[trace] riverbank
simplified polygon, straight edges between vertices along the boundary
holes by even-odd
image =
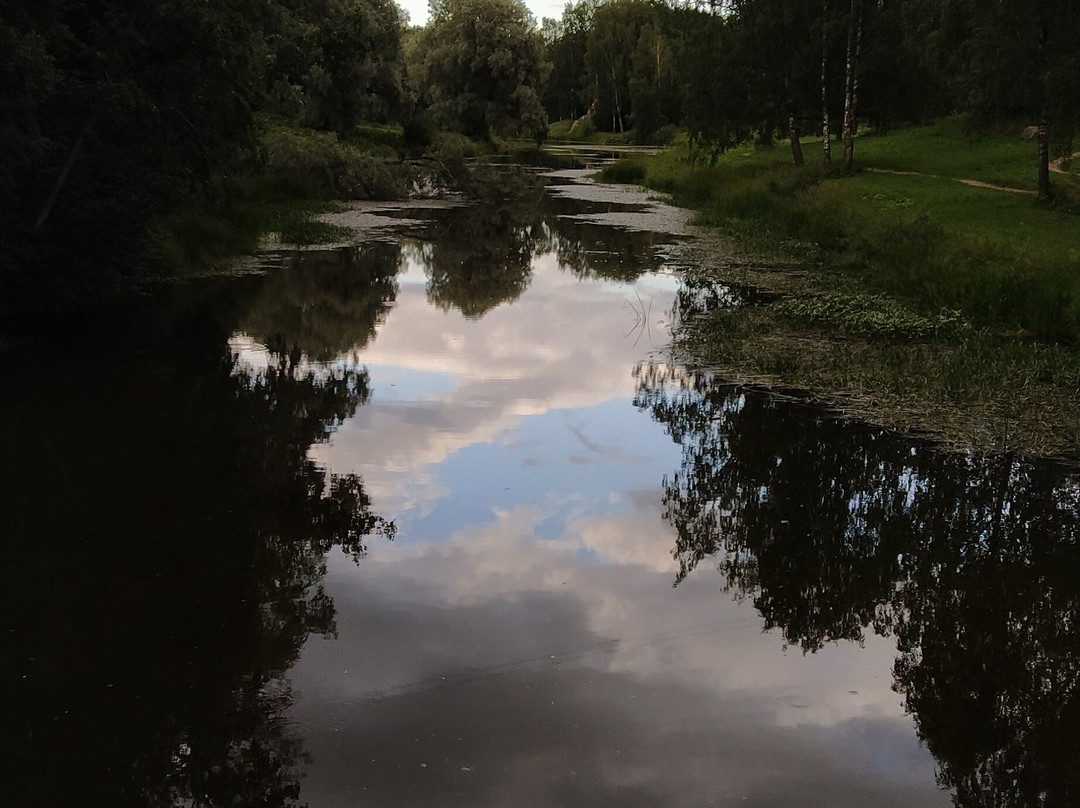
[[[483,145],[453,133],[435,133],[426,149],[408,146],[401,126],[362,125],[346,137],[296,126],[275,118],[260,119],[260,152],[263,160],[257,171],[231,182],[218,204],[183,209],[157,221],[151,236],[155,258],[166,274],[176,275],[242,254],[253,253],[264,238],[298,247],[339,242],[348,232],[321,219],[320,214],[336,212],[342,203],[359,200],[396,201],[411,198],[478,194],[480,185],[466,161],[483,154]]]
[[[150,285],[219,270],[232,264],[237,256],[254,254],[264,242],[304,247],[338,243],[352,232],[327,220],[325,215],[339,212],[354,200],[394,201],[418,198],[482,198],[506,195],[505,177],[495,178],[473,159],[494,148],[453,133],[433,132],[423,146],[408,142],[401,126],[360,125],[347,136],[300,127],[279,118],[264,115],[257,120],[258,159],[245,172],[216,178],[206,193],[150,218],[137,234],[121,242],[105,263],[91,250],[77,260],[62,260],[27,249],[23,259],[0,266],[0,352],[22,331],[33,332],[79,312],[108,306],[120,298],[141,293]],[[103,233],[103,240],[116,240],[112,233]]]
[[[961,179],[1028,192],[1035,184],[1034,146],[1004,134],[972,134],[962,121],[952,120],[930,127],[858,139],[855,151],[861,170],[852,176],[829,174],[815,166],[791,169],[784,149],[733,151],[709,168],[690,164],[685,149],[632,158],[605,171],[605,179],[637,182],[672,195],[675,202],[698,211],[698,221],[723,237],[722,250],[707,238],[693,249],[698,283],[727,283],[771,290],[773,303],[719,308],[687,318],[676,335],[674,349],[681,358],[775,390],[793,391],[883,425],[930,435],[957,446],[1074,456],[1080,446],[1080,356],[1080,217],[1071,212],[1078,194],[1075,174],[1055,174],[1058,195],[1051,203],[1035,204],[1033,195],[965,184]],[[804,144],[808,159],[814,161],[819,144]]]

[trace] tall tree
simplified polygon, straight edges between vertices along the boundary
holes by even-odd
[[[550,118],[578,120],[591,103],[596,90],[590,86],[585,60],[587,40],[596,6],[595,0],[580,0],[576,3],[567,3],[559,20],[544,18],[543,32],[547,59],[552,65],[552,71],[547,82],[544,97],[545,107]]]
[[[278,0],[278,6],[267,37],[269,56],[265,80],[272,100],[281,112],[293,114],[305,125],[345,133],[362,120],[385,120],[398,115],[403,98],[403,69],[400,37],[403,26],[402,11],[390,0]]]
[[[850,171],[854,161],[854,139],[857,126],[857,110],[859,86],[859,73],[864,27],[863,0],[850,0],[850,5],[848,21],[845,72],[844,111],[842,135],[844,150],[844,169]]]
[[[771,140],[773,131],[782,131],[791,144],[793,162],[799,166],[803,160],[799,138],[800,131],[806,128],[806,122],[816,119],[819,92],[818,73],[820,57],[815,25],[818,8],[809,2],[792,3],[775,0],[740,0],[735,5],[739,33],[750,73],[753,116],[762,139]]]
[[[748,139],[752,128],[750,88],[751,84],[744,43],[732,18],[701,12],[686,12],[695,16],[685,39],[681,71],[684,83],[683,120],[688,132],[693,160],[701,158],[713,160],[725,150]]]
[[[494,134],[528,134],[542,139],[547,130],[547,117],[540,100],[550,66],[544,59],[543,42],[530,12],[520,0],[437,0],[432,6],[432,18],[418,46],[422,59],[420,80],[436,122],[470,135],[487,138]]]
[[[631,126],[633,110],[630,82],[634,72],[634,55],[643,25],[655,19],[656,11],[651,4],[634,0],[612,0],[599,6],[594,14],[588,38],[586,62],[596,92],[593,117],[597,128],[608,131],[624,132]]]

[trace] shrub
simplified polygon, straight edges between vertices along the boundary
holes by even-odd
[[[768,175],[765,184],[769,191],[780,196],[791,197],[809,188],[819,185],[826,176],[825,168],[818,164],[807,164],[800,167],[788,166],[778,169]]]
[[[599,175],[600,179],[605,182],[635,184],[643,182],[645,178],[645,167],[640,163],[632,160],[624,159],[604,166]]]
[[[368,153],[359,147],[340,142],[336,135],[320,132],[277,129],[271,131],[262,139],[268,174],[289,183],[288,177],[317,189],[321,196],[336,198],[366,198],[389,199],[403,198],[407,191],[407,178],[399,166],[382,155]]]
[[[674,142],[677,137],[681,134],[682,130],[677,126],[673,124],[666,124],[654,132],[650,140],[652,144],[660,146],[667,146]]]

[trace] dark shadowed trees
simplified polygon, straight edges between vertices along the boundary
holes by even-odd
[[[544,57],[543,42],[531,14],[520,0],[441,0],[432,7],[432,19],[418,44],[421,88],[437,123],[472,136],[488,138],[492,135],[523,134],[541,139],[546,134],[547,117],[540,100],[549,67]]]
[[[1080,603],[1080,481],[1075,472],[1007,454],[973,455],[940,451],[874,428],[773,402],[706,374],[685,374],[662,365],[641,366],[637,404],[649,410],[683,449],[683,464],[664,480],[665,516],[675,528],[679,581],[705,561],[718,568],[724,586],[752,600],[767,627],[778,629],[786,643],[814,653],[830,642],[861,641],[868,632],[896,638],[895,686],[914,718],[921,737],[938,761],[940,784],[953,790],[957,806],[1070,806],[1080,797],[1080,749],[1074,727],[1080,715],[1080,655],[1076,619]]]

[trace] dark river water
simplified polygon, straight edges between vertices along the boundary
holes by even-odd
[[[680,287],[678,238],[685,216],[632,193],[587,185],[577,172],[554,172],[546,190],[511,192],[503,205],[363,207],[340,216],[365,228],[357,246],[269,254],[233,273],[169,287],[92,320],[70,323],[5,358],[0,423],[2,447],[4,806],[514,806],[1019,806],[1080,804],[1080,477],[1071,469],[1012,456],[952,453],[686,370],[664,356],[670,328],[691,296]]]

